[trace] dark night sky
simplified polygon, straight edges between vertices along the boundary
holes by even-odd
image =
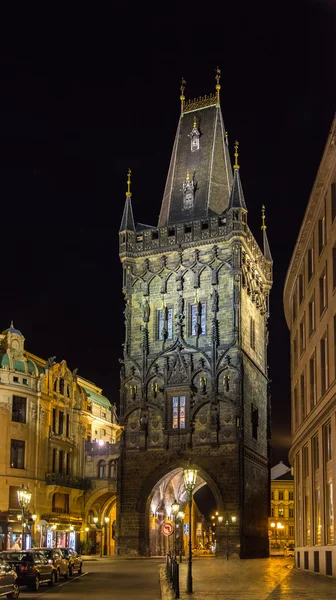
[[[186,98],[214,92],[216,64],[222,69],[222,110],[231,145],[236,137],[240,143],[241,176],[248,208],[250,227],[260,242],[260,206],[266,203],[268,232],[274,263],[274,284],[271,300],[269,365],[273,388],[273,461],[286,460],[290,437],[289,349],[287,329],[283,315],[282,294],[285,275],[335,109],[336,17],[334,0],[294,0],[280,3],[225,2],[183,6],[173,3],[146,14],[143,4],[122,3],[122,9],[113,2],[113,12],[108,12],[107,3],[68,4],[65,13],[51,3],[8,3],[0,7],[0,164],[2,267],[0,326],[4,330],[12,320],[25,335],[27,349],[43,357],[56,355],[58,360],[66,359],[71,369],[79,367],[80,374],[101,386],[112,402],[118,402],[119,364],[123,331],[121,281],[118,252],[118,230],[124,203],[127,167],[133,170],[133,204],[136,220],[156,225],[179,114],[179,83],[182,75],[187,79]]]

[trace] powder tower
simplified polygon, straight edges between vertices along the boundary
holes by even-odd
[[[157,530],[168,515],[174,496],[181,504],[185,499],[181,473],[189,457],[198,469],[198,487],[207,483],[215,497],[217,508],[225,518],[234,513],[237,519],[229,529],[230,550],[241,558],[268,556],[269,467],[270,412],[267,355],[269,295],[272,284],[272,259],[266,233],[264,208],[262,214],[263,249],[259,247],[248,225],[248,212],[241,184],[237,142],[234,146],[234,164],[232,169],[227,136],[220,107],[220,74],[218,70],[215,94],[188,101],[184,100],[185,82],[181,86],[181,111],[157,226],[134,223],[129,172],[128,189],[119,235],[125,303],[125,339],[121,364],[121,422],[124,426],[121,458],[117,515],[116,548],[120,554],[157,554],[163,551]],[[225,521],[216,528],[217,554],[224,554],[226,547]]]

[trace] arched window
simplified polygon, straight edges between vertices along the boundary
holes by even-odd
[[[105,478],[106,476],[106,463],[103,459],[101,462],[100,460],[99,466],[98,477],[101,478]]]
[[[64,395],[64,380],[65,379],[61,378],[59,380],[59,392],[60,394]]]
[[[112,478],[116,478],[117,474],[117,464],[116,460],[112,460],[109,464],[109,477]]]
[[[57,392],[57,378],[54,382],[53,390],[56,392]]]

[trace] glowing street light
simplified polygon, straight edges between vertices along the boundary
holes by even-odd
[[[189,460],[187,467],[184,469],[183,474],[185,487],[187,492],[189,509],[189,531],[188,550],[189,548],[188,557],[187,587],[187,593],[192,593],[192,530],[191,532],[192,522],[191,514],[192,508],[192,499],[193,493],[196,483],[197,475],[198,471],[191,465]]]
[[[25,548],[25,515],[26,511],[31,499],[32,494],[31,493],[22,483],[17,492],[18,502],[22,512],[21,518],[22,520],[22,550],[26,549]]]

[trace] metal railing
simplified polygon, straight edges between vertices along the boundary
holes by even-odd
[[[166,556],[166,573],[168,581],[171,583],[171,586],[175,594],[175,598],[180,598],[179,577],[179,565],[176,559],[172,553],[168,552]]]
[[[71,476],[65,474],[55,473],[45,473],[45,481],[47,485],[57,485],[69,487],[79,489],[85,490],[90,489],[91,483],[90,479]]]
[[[108,456],[114,455],[116,456],[120,454],[120,442],[112,443],[104,442],[100,445],[97,441],[85,441],[85,451],[86,455],[97,456],[105,455]]]

